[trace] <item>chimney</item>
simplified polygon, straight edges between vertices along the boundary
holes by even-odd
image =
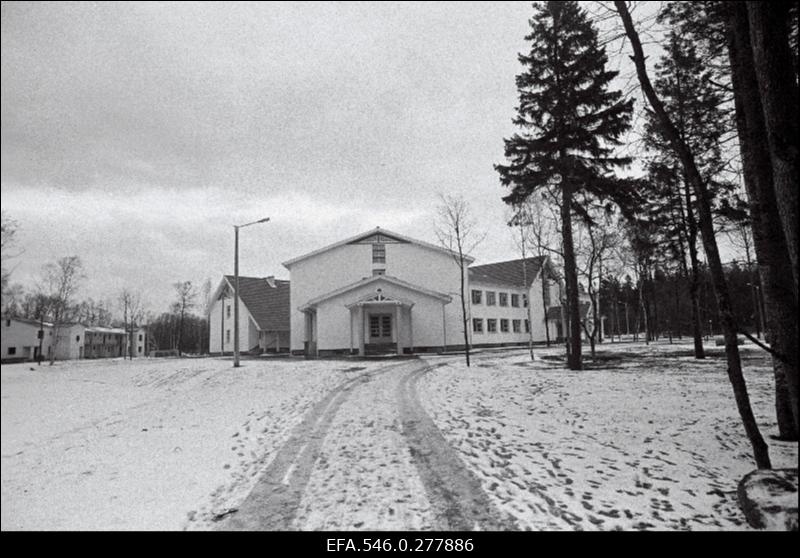
[[[276,288],[275,280],[274,276],[269,276],[265,278],[265,279],[268,285],[272,288]]]

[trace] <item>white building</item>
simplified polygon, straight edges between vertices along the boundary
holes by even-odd
[[[42,335],[41,342],[43,359],[49,359],[52,352],[52,346],[54,341],[52,324],[45,322],[42,326],[38,321],[19,318],[3,318],[2,323],[1,348],[0,359],[4,362],[13,362],[36,361],[39,354],[40,336],[39,332],[41,327]]]
[[[451,253],[443,248],[381,229],[376,229],[336,243],[283,263],[290,272],[291,353],[318,356],[337,354],[371,354],[437,351],[446,346],[456,345],[463,336],[460,305],[456,302],[460,286],[460,273]]]
[[[261,278],[239,276],[239,352],[254,354],[269,352],[289,352],[289,326],[289,282],[271,277]],[[234,347],[234,276],[224,276],[213,297],[209,317],[209,351],[213,354],[233,353]]]
[[[284,262],[290,274],[289,282],[265,278],[240,277],[240,351],[252,353],[288,349],[295,355],[319,356],[338,355],[404,354],[464,349],[464,327],[460,298],[461,277],[455,255],[446,249],[383,229],[377,228]],[[464,279],[468,315],[467,330],[471,346],[485,347],[527,344],[530,330],[535,343],[563,338],[562,316],[559,302],[563,288],[548,257],[522,259],[468,267]],[[233,349],[233,276],[225,276],[215,294],[210,316],[210,349],[212,353],[230,353]],[[473,258],[466,257],[467,264],[473,264]]]

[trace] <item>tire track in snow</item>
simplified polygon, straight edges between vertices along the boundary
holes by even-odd
[[[255,486],[236,511],[222,520],[217,530],[267,530],[272,531],[291,530],[303,494],[320,453],[320,449],[338,410],[355,388],[377,376],[409,364],[405,361],[362,374],[345,382],[333,390],[307,413],[300,424],[294,428],[288,440],[280,449]]]
[[[406,439],[414,462],[435,514],[437,530],[452,531],[479,530],[517,530],[516,522],[509,516],[499,511],[484,491],[478,478],[464,463],[455,450],[450,446],[437,426],[424,410],[417,393],[417,383],[422,376],[437,366],[428,366],[409,372],[398,384],[398,399],[403,435]]]

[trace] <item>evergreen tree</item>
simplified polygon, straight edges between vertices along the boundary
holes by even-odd
[[[534,4],[535,14],[529,22],[532,31],[524,38],[532,43],[529,54],[518,57],[525,70],[516,79],[520,101],[514,123],[522,130],[505,141],[505,155],[509,164],[496,166],[504,186],[511,188],[511,193],[503,198],[506,203],[518,205],[539,189],[548,189],[558,201],[561,210],[566,292],[570,337],[569,368],[581,369],[581,329],[578,300],[578,286],[572,228],[572,212],[587,216],[575,201],[578,193],[604,198],[610,196],[622,199],[627,192],[608,174],[611,169],[629,163],[628,159],[614,156],[613,149],[620,144],[619,137],[629,128],[633,101],[624,101],[619,91],[609,91],[609,84],[617,73],[606,69],[607,57],[604,49],[599,46],[597,33],[577,1],[552,1]]]

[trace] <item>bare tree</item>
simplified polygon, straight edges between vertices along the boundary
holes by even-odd
[[[172,284],[176,291],[177,300],[172,306],[173,313],[177,315],[179,319],[178,324],[177,341],[177,345],[179,356],[182,356],[183,350],[183,343],[184,323],[187,312],[195,307],[198,293],[191,281],[185,281]]]
[[[15,245],[16,241],[15,237],[18,229],[18,223],[9,217],[7,213],[3,210],[1,220],[1,243],[0,245],[2,257],[2,291],[3,305],[6,305],[7,288],[11,272],[7,266],[10,259],[17,257],[21,253],[15,250]]]
[[[73,298],[85,276],[83,272],[83,264],[78,256],[61,257],[57,262],[45,265],[43,269],[43,289],[50,301],[49,312],[53,322],[53,334],[54,338],[50,358],[50,364],[54,364],[55,356],[59,341],[59,330],[62,323],[71,319],[71,312],[73,308]]]
[[[123,327],[126,333],[128,349],[128,358],[132,359],[134,355],[134,332],[136,327],[143,316],[142,301],[140,293],[133,291],[127,287],[123,288],[118,297],[118,302],[123,314]]]
[[[461,195],[440,195],[440,204],[437,208],[437,218],[435,222],[435,232],[441,245],[451,253],[454,261],[459,268],[460,280],[460,292],[466,363],[470,367],[469,318],[466,299],[466,281],[467,268],[471,259],[468,255],[484,240],[486,233],[479,232],[476,221],[472,216],[468,204]]]

